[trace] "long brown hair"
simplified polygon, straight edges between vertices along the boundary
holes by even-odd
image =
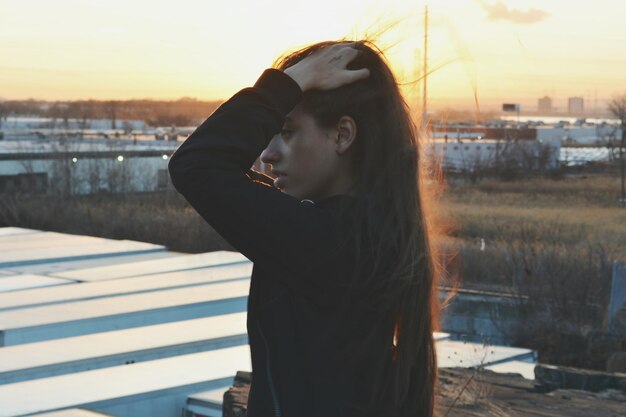
[[[393,313],[394,321],[393,338],[389,343],[395,370],[390,381],[371,381],[380,385],[374,391],[379,396],[371,401],[391,401],[391,406],[401,417],[432,416],[435,408],[435,387],[437,379],[437,362],[433,332],[439,329],[440,305],[437,286],[444,269],[438,248],[437,237],[441,232],[434,216],[433,203],[441,189],[441,172],[426,164],[422,154],[420,136],[411,117],[411,113],[383,52],[368,40],[351,41],[341,40],[317,43],[279,57],[272,66],[282,71],[319,49],[333,44],[347,42],[362,52],[348,65],[347,69],[370,68],[370,77],[332,90],[309,90],[305,92],[301,103],[305,111],[312,115],[321,128],[333,127],[343,115],[350,115],[357,123],[357,136],[352,146],[356,182],[350,190],[357,196],[367,196],[375,201],[384,202],[384,210],[366,210],[367,222],[355,221],[352,231],[358,236],[368,230],[371,241],[376,242],[374,264],[368,279],[361,276],[360,280],[376,290],[376,299],[368,300]],[[381,280],[381,271],[390,256],[394,257],[393,267],[385,270],[385,279]],[[368,224],[380,224],[379,235],[372,235],[372,228],[362,227]],[[361,251],[356,248],[357,262]],[[362,240],[358,238],[354,241],[358,246]]]

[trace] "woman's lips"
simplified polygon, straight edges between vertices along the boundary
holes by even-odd
[[[274,180],[274,185],[275,187],[280,189],[284,188],[285,185],[286,175],[282,174],[278,174],[276,178]]]

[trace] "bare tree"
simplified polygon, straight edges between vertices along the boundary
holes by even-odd
[[[619,152],[621,171],[621,189],[620,206],[625,207],[626,205],[625,169],[624,148],[626,145],[626,93],[623,93],[614,97],[610,102],[608,107],[610,111],[616,118],[620,120],[621,128],[621,140]]]
[[[105,102],[105,111],[107,116],[111,121],[111,129],[115,131],[117,127],[116,120],[117,122],[118,101],[113,100]]]
[[[9,113],[8,105],[7,107],[4,103],[0,102],[0,128],[2,127],[2,123]]]

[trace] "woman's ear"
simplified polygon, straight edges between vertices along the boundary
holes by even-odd
[[[342,154],[346,152],[355,140],[357,132],[357,126],[355,121],[352,117],[348,116],[342,116],[339,120],[336,127],[337,131],[336,144],[336,151],[338,154]]]

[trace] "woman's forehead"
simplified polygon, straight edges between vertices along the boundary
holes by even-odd
[[[312,118],[306,111],[305,112],[301,103],[298,103],[292,110],[292,111],[287,114],[285,118],[285,122],[294,122],[296,123],[301,122],[308,118]]]

